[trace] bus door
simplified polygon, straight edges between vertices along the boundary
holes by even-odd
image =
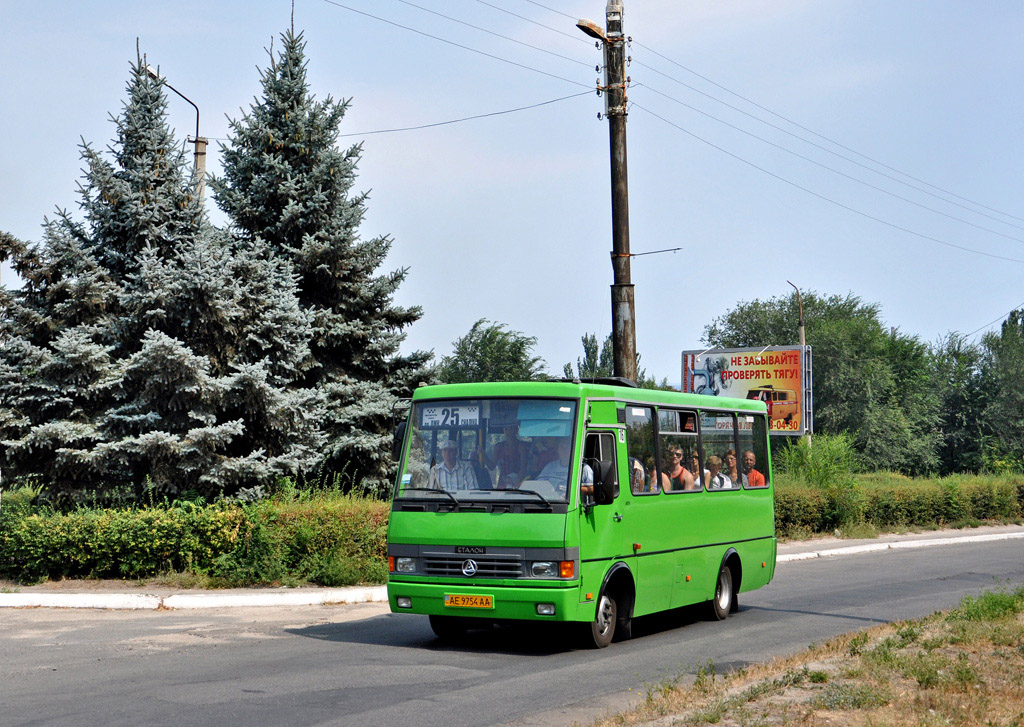
[[[611,504],[595,505],[592,496],[581,496],[580,521],[581,602],[596,602],[606,573],[615,559],[633,560],[632,541],[628,522],[624,521],[626,497],[620,490],[618,495]],[[623,463],[617,454],[618,442],[625,439],[624,430],[595,430],[587,430],[584,440],[584,462],[590,461],[592,467],[595,461],[611,462],[618,492],[618,483],[623,482]]]

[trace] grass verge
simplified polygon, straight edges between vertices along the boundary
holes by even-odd
[[[873,725],[879,727],[920,726],[1024,725],[1024,586],[1012,591],[1000,590],[964,599],[957,608],[916,620],[894,623],[840,636],[790,657],[719,676],[711,663],[699,667],[694,683],[679,687],[679,679],[648,690],[645,700],[632,710],[600,720],[594,725],[725,725],[731,727],[771,725]]]

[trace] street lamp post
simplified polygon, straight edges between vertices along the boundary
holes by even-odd
[[[606,114],[609,124],[612,206],[613,244],[612,256],[613,275],[612,296],[613,352],[614,376],[637,382],[637,357],[636,353],[634,287],[631,282],[629,234],[626,126],[627,109],[626,88],[628,81],[625,75],[626,38],[623,32],[623,0],[608,0],[606,7],[606,29],[602,29],[592,21],[581,19],[577,24],[579,30],[603,43],[605,75]]]
[[[163,81],[164,85],[192,106],[196,112],[196,121],[195,136],[186,139],[193,142],[195,147],[194,160],[194,173],[196,177],[197,193],[200,201],[203,201],[205,182],[206,150],[208,143],[208,139],[199,135],[199,107],[160,76],[159,72],[148,64],[145,69],[147,75],[154,80]]]

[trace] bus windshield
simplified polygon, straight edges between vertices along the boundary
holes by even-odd
[[[430,496],[429,490],[441,490],[461,501],[473,499],[510,499],[517,494],[564,502],[568,497],[577,404],[574,400],[544,399],[477,398],[423,401],[414,403],[409,419],[411,431],[404,467],[399,482],[398,498]]]

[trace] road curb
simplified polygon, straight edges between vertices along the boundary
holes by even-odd
[[[386,586],[376,587],[290,590],[281,592],[231,593],[193,593],[162,596],[147,594],[33,593],[10,593],[0,594],[0,608],[54,608],[77,609],[144,610],[158,610],[282,606],[301,606],[387,602]]]
[[[776,563],[800,561],[828,557],[859,554],[889,550],[911,549],[938,546],[1020,539],[1024,539],[1024,533],[1001,533],[959,537],[896,541],[884,543],[876,543],[796,553],[777,555]]]

